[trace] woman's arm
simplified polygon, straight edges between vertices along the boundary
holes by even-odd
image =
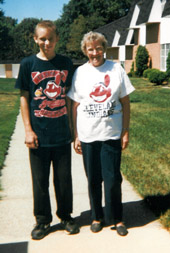
[[[128,146],[129,140],[129,132],[130,116],[130,105],[129,96],[126,96],[122,98],[121,97],[120,101],[122,105],[123,116],[122,131],[121,137],[122,149],[123,150]]]
[[[77,108],[79,105],[80,104],[74,101],[73,103],[72,110],[72,120],[73,124],[74,138],[74,148],[76,152],[76,153],[81,154],[82,154],[81,144],[79,138],[78,139],[77,126]]]

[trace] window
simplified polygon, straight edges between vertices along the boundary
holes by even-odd
[[[146,44],[157,43],[158,43],[159,31],[159,23],[149,23],[151,24],[147,24],[146,27]]]
[[[131,45],[127,45],[126,48],[126,57],[125,55],[126,59],[127,60],[132,60],[133,58],[133,46]]]
[[[109,59],[119,60],[119,47],[114,47],[110,48],[107,48],[106,56],[108,60]]]
[[[168,44],[162,44],[161,47],[161,69],[162,71],[166,71],[166,62],[168,55],[168,54],[170,50],[170,43]]]

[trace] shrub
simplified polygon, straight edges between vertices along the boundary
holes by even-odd
[[[132,62],[132,65],[129,73],[128,74],[129,77],[135,77],[136,75],[134,69],[134,62]]]
[[[144,78],[149,78],[149,75],[152,70],[153,69],[147,68],[149,69],[144,70],[143,75]]]
[[[140,45],[137,50],[136,59],[135,57],[136,63],[136,73],[138,76],[142,76],[145,69],[146,70],[148,67],[148,63],[149,55],[147,49],[143,46]]]
[[[160,85],[165,81],[167,81],[167,76],[166,72],[161,71],[157,69],[152,69],[149,74],[148,77],[148,78],[151,83],[156,83],[154,84]]]
[[[133,76],[131,71],[130,73],[129,71],[128,76],[131,77]]]
[[[129,77],[136,77],[135,71],[130,71],[128,74]]]

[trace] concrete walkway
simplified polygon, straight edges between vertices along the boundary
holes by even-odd
[[[31,240],[30,233],[35,222],[32,212],[32,191],[31,178],[28,157],[28,151],[24,144],[24,130],[21,115],[19,115],[17,120],[15,132],[12,137],[8,154],[6,160],[4,170],[3,168],[1,179],[3,190],[0,194],[2,198],[0,202],[0,252],[3,253],[21,253],[68,253],[109,253],[113,252],[118,253],[170,253],[170,233],[163,229],[152,213],[147,209],[139,195],[135,192],[130,184],[124,178],[123,185],[123,195],[124,219],[130,233],[125,237],[118,236],[115,230],[112,230],[108,227],[104,228],[100,233],[94,234],[89,229],[90,222],[89,209],[89,203],[87,189],[87,183],[82,164],[82,158],[73,151],[73,171],[74,207],[73,218],[75,216],[81,227],[81,231],[78,235],[67,236],[60,226],[58,218],[55,215],[56,206],[52,183],[52,174],[51,177],[51,184],[50,188],[51,194],[51,201],[54,218],[53,217],[52,230],[54,231],[42,240],[38,241]]]

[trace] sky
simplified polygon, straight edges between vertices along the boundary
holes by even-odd
[[[4,0],[4,4],[0,5],[0,8],[4,11],[4,15],[7,16],[11,17],[18,20],[18,24],[19,23],[25,18],[36,18],[41,19],[39,18],[51,20],[53,21],[58,19],[62,13],[62,9],[64,4],[68,4],[69,0]]]

